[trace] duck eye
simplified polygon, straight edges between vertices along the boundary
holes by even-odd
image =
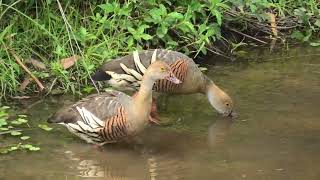
[[[226,106],[229,106],[229,103],[226,103]]]

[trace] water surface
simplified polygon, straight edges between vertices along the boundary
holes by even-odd
[[[63,127],[54,124],[54,130],[48,133],[36,128],[27,130],[25,134],[32,136],[34,141],[41,147],[41,151],[35,153],[19,152],[0,156],[0,179],[55,179],[140,179],[206,179],[235,180],[242,179],[281,180],[285,179],[296,180],[306,179],[311,180],[316,180],[320,179],[320,71],[319,55],[311,55],[318,53],[316,49],[304,49],[298,48],[285,52],[271,53],[266,50],[251,51],[247,61],[238,61],[234,63],[227,63],[219,61],[215,66],[208,66],[208,75],[234,98],[239,118],[233,121],[219,116],[208,103],[206,97],[199,94],[184,96],[161,96],[158,103],[162,117],[170,121],[166,127],[150,127],[141,136],[142,144],[131,144],[109,145],[99,150],[68,133]],[[75,102],[74,97],[52,97],[39,101],[34,100],[22,102],[15,107],[17,112],[29,114],[33,124],[43,123],[49,115],[63,105]],[[11,141],[6,137],[0,137],[0,141]]]

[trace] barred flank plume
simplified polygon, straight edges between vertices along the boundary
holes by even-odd
[[[105,124],[104,127],[99,130],[99,132],[105,140],[110,142],[114,142],[126,136],[127,136],[127,117],[125,113],[124,109],[121,105],[117,110],[117,114],[114,116],[105,120]]]
[[[176,62],[170,65],[171,68],[174,75],[183,83],[186,76],[188,67],[188,64],[186,60],[177,60]],[[154,86],[154,90],[161,92],[174,92],[176,88],[177,88],[182,85],[180,84],[175,84],[165,79],[163,79],[157,81]]]
[[[89,143],[111,143],[116,142],[122,138],[127,136],[127,117],[124,109],[121,105],[120,107],[118,107],[116,115],[108,118],[103,121],[101,120],[85,108],[83,107],[76,107],[76,108],[80,115],[82,120],[71,123],[60,123],[68,128],[69,130]]]

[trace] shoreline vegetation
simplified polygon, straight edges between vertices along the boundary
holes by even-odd
[[[275,43],[287,46],[289,41],[305,43],[311,46],[320,46],[320,0],[298,0],[294,1],[278,0],[260,0],[250,1],[236,0],[232,1],[216,0],[176,0],[172,1],[162,0],[151,0],[139,1],[135,0],[101,1],[34,0],[26,1],[21,0],[13,1],[0,1],[0,99],[15,98],[28,98],[29,94],[40,93],[44,95],[66,93],[80,94],[95,91],[89,78],[98,66],[107,60],[126,55],[135,50],[154,48],[164,48],[183,52],[193,58],[210,54],[222,56],[228,59],[234,59],[238,57],[242,48],[264,45],[273,47]]]

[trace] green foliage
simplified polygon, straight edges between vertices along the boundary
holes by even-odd
[[[163,48],[172,49],[189,54],[206,54],[208,49],[217,41],[225,41],[228,45],[233,44],[222,36],[221,30],[226,24],[242,31],[266,32],[270,32],[268,12],[273,12],[277,17],[277,25],[285,27],[294,26],[283,33],[291,34],[292,38],[307,42],[316,47],[320,42],[316,40],[320,27],[319,4],[317,0],[298,1],[272,0],[261,0],[249,1],[237,0],[233,1],[219,0],[175,0],[171,1],[163,0],[151,0],[139,1],[135,0],[123,1],[114,0],[106,1],[74,1],[60,0],[64,14],[60,13],[57,1],[7,1],[0,4],[0,92],[0,98],[11,95],[24,94],[32,92],[38,87],[33,83],[22,92],[18,92],[19,85],[27,75],[16,62],[12,55],[12,49],[20,57],[25,60],[35,58],[47,65],[47,70],[39,70],[31,66],[28,66],[32,73],[43,82],[56,89],[66,92],[79,93],[91,91],[90,87],[89,74],[93,73],[97,67],[108,59],[127,54],[137,49],[154,48]],[[74,53],[83,57],[72,67],[66,70],[61,66],[60,59],[71,57]],[[53,84],[51,79],[56,79]],[[236,45],[240,42],[232,42]]]
[[[19,115],[15,118],[11,118],[8,112],[9,108],[9,107],[5,106],[1,106],[3,107],[0,107],[0,138],[14,138],[14,143],[8,144],[9,143],[4,143],[3,142],[4,146],[0,146],[0,153],[5,154],[14,151],[18,150],[37,151],[41,148],[31,144],[29,141],[31,137],[26,135],[25,136],[24,130],[25,130],[31,126],[28,124],[28,120],[26,115]],[[38,126],[47,131],[49,131],[53,128],[51,128],[46,125],[41,125],[39,124]]]
[[[239,9],[240,13],[238,18],[227,19],[231,21],[236,21],[238,25],[242,26],[242,29],[248,29],[253,22],[261,31],[270,31],[270,29],[257,25],[259,23],[267,23],[270,21],[270,17],[268,14],[270,12],[277,16],[276,19],[277,26],[286,30],[282,31],[292,36],[289,36],[296,40],[304,42],[308,42],[312,45],[317,45],[317,42],[312,42],[318,38],[319,38],[320,26],[320,2],[316,0],[305,0],[307,1],[299,0],[295,1],[279,0],[274,1],[268,0],[244,1],[237,0],[235,1],[231,1],[231,7],[236,7]],[[256,19],[259,21],[257,22],[253,21]]]

